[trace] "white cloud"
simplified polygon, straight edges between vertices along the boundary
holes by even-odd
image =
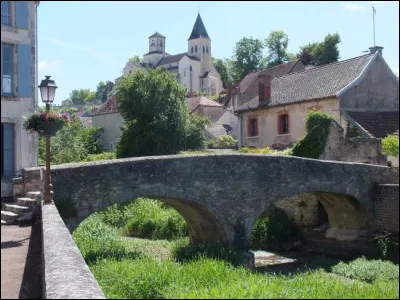
[[[45,60],[38,63],[38,70],[41,71],[53,70],[61,66],[61,62],[60,60],[48,61]]]
[[[358,5],[359,4],[350,3],[346,3],[345,6],[345,10],[354,11],[365,11],[365,10],[364,6]]]
[[[71,43],[64,41],[59,40],[45,37],[42,36],[41,39],[46,40],[56,45],[57,45],[74,50],[86,53],[100,61],[108,65],[113,67],[118,66],[115,62],[109,59],[109,57],[102,53],[92,49],[84,47]]]

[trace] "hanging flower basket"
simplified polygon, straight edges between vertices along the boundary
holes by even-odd
[[[43,136],[55,136],[58,130],[62,129],[64,125],[70,123],[70,117],[68,113],[59,114],[55,112],[51,112],[39,111],[41,112],[31,114],[24,117],[25,119],[24,124],[24,128],[31,133],[35,133],[36,132]]]

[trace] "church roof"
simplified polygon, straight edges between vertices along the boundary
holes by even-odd
[[[180,61],[182,57],[186,56],[192,60],[198,60],[199,62],[199,59],[195,57],[191,56],[190,56],[186,53],[182,53],[180,54],[179,54],[167,56],[161,59],[157,66],[161,66],[167,64],[175,63]]]
[[[148,37],[150,38],[157,37],[167,38],[166,37],[157,32],[152,35]]]
[[[200,16],[200,14],[198,14],[197,18],[194,25],[192,32],[188,40],[196,39],[202,37],[210,39],[208,35],[202,20]]]

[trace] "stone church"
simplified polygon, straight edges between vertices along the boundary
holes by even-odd
[[[157,32],[149,37],[149,52],[144,54],[141,62],[128,62],[123,71],[123,75],[125,76],[137,70],[146,71],[146,67],[155,68],[160,67],[172,73],[178,82],[182,84],[188,91],[188,95],[192,95],[197,92],[201,92],[207,95],[218,95],[223,89],[220,75],[212,64],[211,59],[211,41],[199,13],[198,15],[188,41],[188,45],[187,52],[173,55],[171,55],[165,52],[166,46],[166,37]]]

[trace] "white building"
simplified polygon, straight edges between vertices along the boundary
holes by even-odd
[[[40,1],[1,1],[1,197],[9,197],[13,195],[12,179],[20,169],[37,166],[38,160],[38,137],[27,132],[23,127],[23,116],[36,110],[38,106],[37,97],[38,90],[37,85],[37,8]]]
[[[165,69],[174,74],[176,78],[187,90],[191,94],[197,92],[201,92],[207,95],[215,95],[220,93],[223,89],[220,75],[213,66],[211,60],[211,41],[199,13],[188,41],[188,45],[187,52],[175,55],[171,55],[165,52],[166,42],[166,37],[157,32],[149,37],[149,52],[144,54],[142,62],[128,62],[122,72],[125,76],[137,70],[145,71],[146,67],[155,68],[160,67]]]

